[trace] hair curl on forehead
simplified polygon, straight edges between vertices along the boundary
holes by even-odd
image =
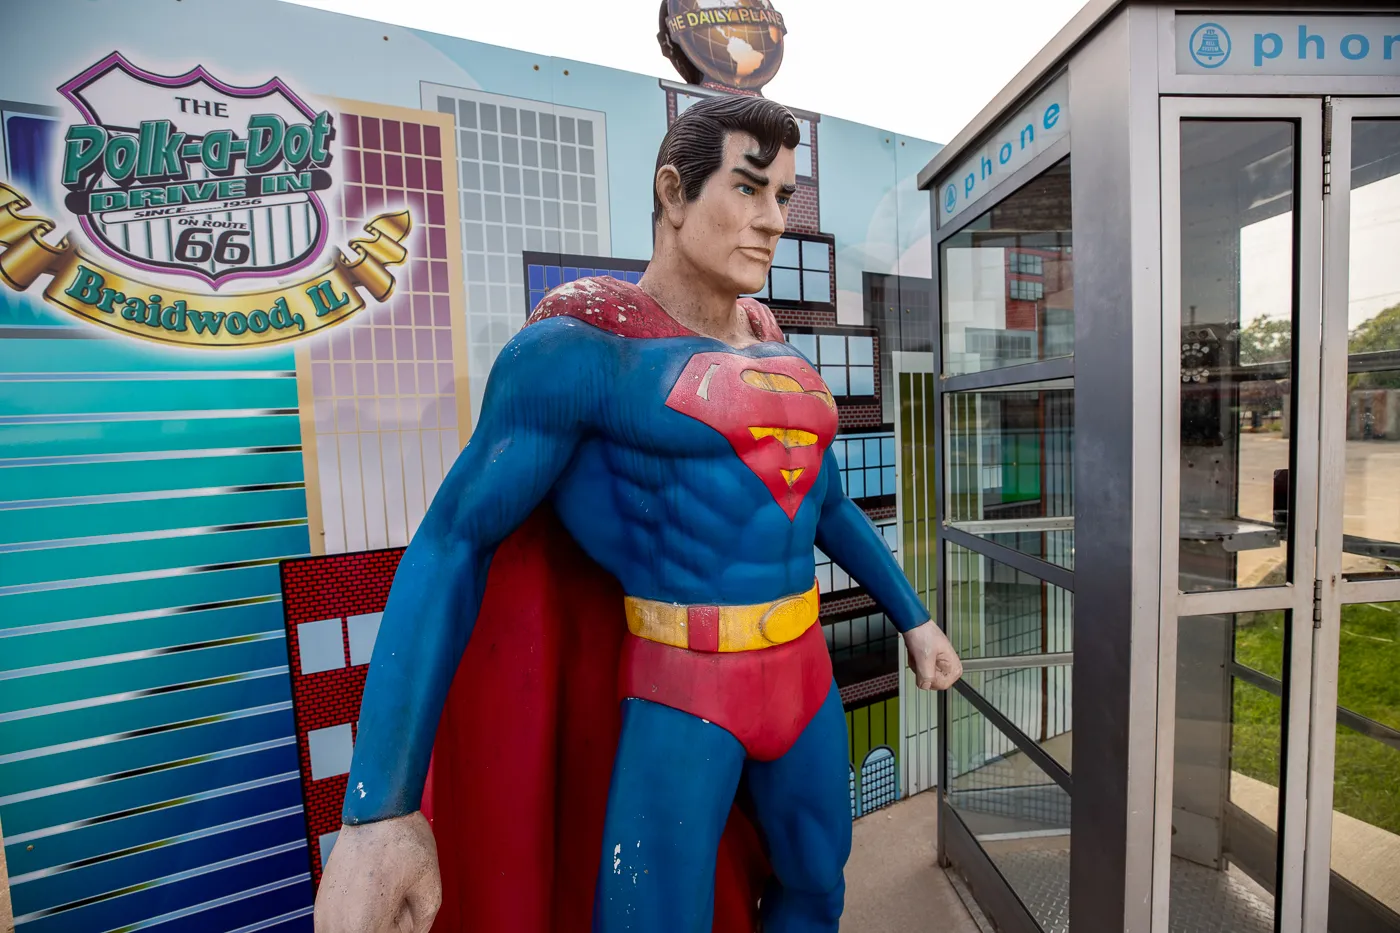
[[[693,104],[672,123],[661,144],[656,161],[656,173],[665,165],[672,165],[679,174],[685,201],[690,202],[698,198],[706,182],[722,166],[726,137],[736,132],[752,135],[758,142],[760,151],[748,155],[749,161],[758,168],[765,168],[773,162],[782,147],[796,149],[801,138],[797,119],[786,107],[761,97],[726,95],[701,100]],[[659,196],[654,190],[654,221],[659,221],[662,209]]]

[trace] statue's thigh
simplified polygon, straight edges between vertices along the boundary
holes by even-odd
[[[748,784],[778,882],[790,892],[830,895],[842,891],[844,866],[851,850],[851,820],[848,745],[845,719],[838,689],[834,683],[826,701],[790,750],[780,758],[770,762],[750,761],[747,766]]]
[[[625,700],[623,706],[621,730],[609,794],[594,913],[594,930],[603,933],[624,930],[665,930],[671,933],[710,931],[716,858],[719,841],[735,796],[745,757],[742,746],[730,733],[695,716],[642,700]]]

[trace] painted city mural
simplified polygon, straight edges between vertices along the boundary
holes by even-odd
[[[705,95],[758,92],[800,30],[763,2],[741,23],[676,0],[662,14],[663,54],[680,63],[676,80],[663,80],[262,0],[238,3],[50,0],[9,25],[0,107],[0,831],[14,924],[21,933],[126,930],[310,930],[313,889],[336,835],[366,667],[397,560],[465,439],[493,360],[549,288],[591,274],[637,282],[650,256],[653,158],[669,122]],[[799,110],[799,189],[762,299],[837,396],[841,429],[834,446],[845,486],[909,567],[927,567],[927,479],[921,447],[931,345],[929,203],[914,183],[936,144]],[[866,594],[823,554],[816,554],[822,621],[848,713],[853,817],[887,805],[929,779],[903,777],[897,633]]]

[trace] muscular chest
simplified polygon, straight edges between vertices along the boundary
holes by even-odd
[[[629,403],[616,406],[615,440],[635,447],[640,453],[684,471],[709,470],[756,478],[791,519],[819,477],[823,455],[836,433],[837,417],[831,394],[815,369],[786,345],[767,344],[741,351],[718,349],[713,341],[645,341],[624,363],[617,386]]]

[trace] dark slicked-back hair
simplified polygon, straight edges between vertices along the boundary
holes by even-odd
[[[656,164],[656,173],[665,165],[673,165],[679,174],[685,199],[688,203],[698,198],[706,182],[722,166],[725,141],[728,134],[738,132],[752,135],[759,143],[759,152],[749,155],[749,161],[759,168],[765,168],[773,162],[782,147],[795,149],[800,141],[798,121],[786,107],[761,97],[725,95],[701,100],[693,104],[672,123],[660,146]],[[654,222],[660,221],[662,206],[654,188]]]

